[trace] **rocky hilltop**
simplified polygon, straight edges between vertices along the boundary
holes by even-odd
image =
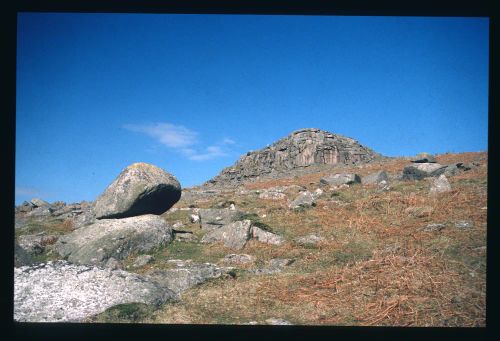
[[[384,157],[383,156],[360,144],[354,139],[315,128],[308,128],[295,131],[286,137],[279,140],[263,149],[246,153],[233,166],[223,169],[221,173],[202,185],[207,187],[232,186],[245,182],[249,182],[266,177],[279,177],[283,175],[287,175],[296,170],[315,165],[356,165],[362,163],[367,163]]]

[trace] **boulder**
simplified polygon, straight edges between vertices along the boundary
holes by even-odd
[[[262,268],[255,269],[249,270],[250,272],[255,274],[258,275],[262,275],[273,274],[281,272],[284,268],[285,267],[293,263],[295,261],[292,259],[285,259],[275,258],[277,259],[272,259],[266,262],[266,265]]]
[[[417,163],[413,165],[406,166],[403,171],[402,180],[420,180],[427,177],[432,177],[441,175],[447,167],[437,163]]]
[[[223,209],[199,209],[199,217],[202,229],[211,230],[209,229],[219,228],[223,226],[239,220],[242,214],[238,211],[225,208]]]
[[[379,184],[384,181],[387,183],[389,181],[387,173],[385,171],[382,170],[377,172],[368,175],[362,178],[362,184],[364,185]]]
[[[179,233],[181,232],[176,232],[175,235],[175,240],[182,242],[197,242],[198,240],[197,236],[192,233],[187,232]]]
[[[466,164],[459,162],[460,163],[456,163],[448,165],[447,164],[444,174],[447,176],[453,176],[459,174],[464,171],[467,171],[475,167],[473,164]]]
[[[155,269],[147,274],[149,278],[162,285],[163,286],[168,288],[180,296],[182,292],[192,287],[205,282],[210,279],[217,278],[229,272],[233,268],[227,267],[219,267],[211,263],[198,264],[190,262],[178,262],[176,268],[164,270]]]
[[[220,228],[216,229],[209,230],[203,237],[201,241],[203,243],[212,243],[222,241],[226,247],[234,249],[242,249],[251,237],[251,220],[244,220],[231,223]]]
[[[310,245],[315,245],[320,242],[324,240],[325,240],[325,238],[317,236],[313,234],[309,234],[311,235],[308,235],[295,239],[295,241],[297,244],[305,246]]]
[[[434,194],[446,192],[451,191],[451,186],[448,180],[444,174],[442,174],[437,178],[433,179],[432,182],[430,190],[430,194]]]
[[[419,153],[419,154],[412,158],[411,161],[411,162],[416,163],[435,163],[436,161],[433,155],[426,153]]]
[[[294,209],[302,207],[307,207],[314,206],[316,198],[315,197],[312,193],[308,191],[303,191],[305,192],[300,192],[298,196],[289,204],[289,208]]]
[[[473,227],[474,225],[472,221],[462,220],[460,221],[458,221],[454,224],[457,229],[469,229]]]
[[[181,195],[181,187],[178,181],[175,177],[156,166],[144,163],[134,163],[123,170],[120,174],[106,189],[96,200],[94,209],[97,219],[110,218],[121,218],[130,217],[147,214],[155,214],[159,215],[165,212],[179,200]]]
[[[281,245],[284,241],[283,237],[280,236],[270,232],[264,230],[256,226],[252,226],[251,231],[251,233],[252,237],[260,242],[266,243],[274,245]]]
[[[145,277],[120,270],[113,271],[84,265],[74,265],[64,261],[59,261],[33,266],[26,266],[14,269],[14,320],[20,322],[81,322],[86,318],[104,311],[109,308],[119,304],[130,303],[143,303],[154,306],[159,306],[163,303],[177,299],[175,293],[167,288]]]
[[[255,260],[255,257],[247,254],[230,254],[225,256],[222,260],[223,263],[231,265],[237,265],[251,263]]]
[[[119,219],[105,219],[97,221],[95,224],[83,227],[68,234],[60,237],[53,249],[70,262],[78,264],[89,264],[104,265],[111,256],[120,261],[132,253],[146,253],[154,248],[163,246],[169,243],[172,239],[172,229],[161,217],[154,215],[145,215],[141,216]]]
[[[29,212],[35,208],[36,206],[30,202],[25,201],[20,205],[15,208],[16,212],[24,213]]]
[[[333,174],[320,179],[320,183],[324,185],[328,185],[335,186],[347,184],[347,185],[355,183],[359,183],[361,182],[361,178],[358,174],[350,173],[341,173],[339,174]]]
[[[41,199],[37,198],[34,198],[29,201],[36,207],[40,207],[49,206],[49,203]]]

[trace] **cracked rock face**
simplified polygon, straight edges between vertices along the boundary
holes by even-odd
[[[131,303],[143,303],[156,306],[176,299],[175,293],[169,289],[145,277],[120,270],[106,270],[95,267],[70,264],[64,261],[59,261],[33,266],[25,266],[14,269],[14,320],[21,322],[78,322],[90,316],[100,313],[109,308],[118,304]]]
[[[164,246],[172,241],[173,237],[171,228],[161,217],[154,215],[145,215],[141,216],[119,219],[108,219],[100,220],[91,225],[83,227],[68,234],[60,237],[53,249],[70,262],[80,264],[105,265],[108,260],[112,257],[118,260],[123,259],[133,252],[141,253],[145,253],[156,247]]]
[[[175,204],[181,198],[181,185],[175,177],[156,166],[141,162],[132,164],[123,170],[120,174],[106,189],[96,200],[94,210],[97,219],[110,218],[122,218],[148,214],[162,214]]]
[[[251,220],[244,220],[235,222],[225,225],[220,228],[210,230],[204,235],[201,241],[203,243],[212,243],[222,241],[226,247],[234,249],[241,249],[245,246],[247,242],[251,237]]]
[[[237,185],[243,182],[250,181],[263,175],[284,172],[313,165],[352,165],[369,162],[378,159],[381,155],[362,145],[353,139],[318,129],[310,128],[299,130],[263,149],[243,155],[236,164],[225,169],[217,176],[205,183],[205,186],[216,186]]]

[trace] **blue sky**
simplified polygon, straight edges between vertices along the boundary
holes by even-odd
[[[452,18],[235,15],[36,13],[19,13],[18,20],[16,122],[16,205],[33,197],[70,202],[95,199],[128,164],[140,161],[155,164],[176,176],[184,187],[200,184],[214,176],[249,150],[260,149],[299,128],[314,127],[351,137],[380,153],[390,156],[412,155],[424,151],[432,153],[482,151],[487,150],[488,102],[488,18]]]

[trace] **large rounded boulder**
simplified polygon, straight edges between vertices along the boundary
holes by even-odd
[[[179,200],[181,195],[181,188],[180,184],[176,178],[162,169],[153,165],[141,162],[130,165],[123,170],[120,174],[106,189],[96,200],[94,210],[97,219],[110,218],[121,218],[130,217],[147,214],[154,214],[159,215],[165,212]]]

